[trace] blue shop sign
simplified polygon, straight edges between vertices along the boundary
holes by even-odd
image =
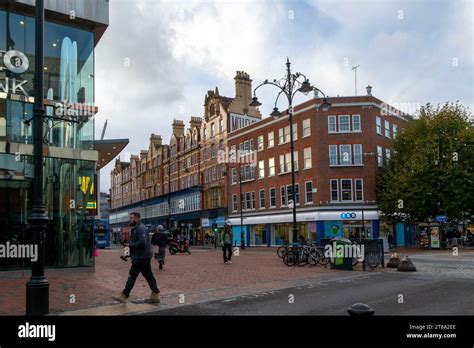
[[[343,212],[345,213],[341,213],[340,215],[342,219],[353,219],[357,217],[356,213],[352,212]]]
[[[447,216],[445,215],[440,215],[436,216],[435,220],[438,222],[443,223],[447,222]]]

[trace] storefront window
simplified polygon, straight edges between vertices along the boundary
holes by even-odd
[[[274,237],[274,245],[281,245],[288,244],[290,241],[290,225],[288,224],[276,224],[274,228],[275,228]]]
[[[253,243],[255,245],[267,245],[266,230],[266,225],[255,225],[253,229],[254,230]]]

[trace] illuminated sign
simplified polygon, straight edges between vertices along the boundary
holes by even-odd
[[[344,212],[346,213],[341,213],[340,216],[342,219],[352,219],[356,218],[356,213],[350,212]]]
[[[25,54],[21,51],[15,50],[4,51],[0,50],[0,57],[4,57],[0,61],[3,62],[3,66],[0,65],[0,71],[4,71],[8,70],[12,73],[17,74],[21,74],[27,71],[29,67],[29,61]],[[18,81],[16,78],[11,78],[5,76],[4,81],[0,82],[0,91],[3,91],[5,93],[17,94],[17,90],[21,91],[24,95],[28,97],[28,94],[23,87],[27,82],[27,80]]]

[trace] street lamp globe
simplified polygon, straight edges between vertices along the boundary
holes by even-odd
[[[270,114],[270,116],[271,116],[275,119],[276,119],[281,116],[281,114],[278,109],[276,106]]]

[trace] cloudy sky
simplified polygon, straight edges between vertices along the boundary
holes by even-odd
[[[294,69],[307,75],[311,82],[330,96],[354,95],[354,73],[350,68],[358,64],[358,94],[365,94],[365,85],[373,86],[372,94],[391,105],[411,105],[410,114],[420,105],[458,100],[472,109],[474,105],[474,46],[473,1],[452,0],[350,0],[266,0],[202,1],[180,0],[110,0],[110,25],[96,48],[96,103],[100,110],[96,119],[96,136],[100,137],[104,121],[108,119],[106,138],[130,138],[130,143],[121,154],[122,160],[147,148],[150,133],[161,134],[165,142],[169,141],[172,118],[183,119],[187,124],[191,116],[202,116],[204,97],[207,91],[218,86],[221,95],[234,97],[234,74],[239,69],[248,72],[255,85],[263,80],[283,77],[287,55]],[[259,98],[263,103],[261,110],[264,116],[271,111],[276,93],[270,86],[260,90]],[[111,163],[101,171],[101,191],[108,191]],[[297,103],[310,97],[300,96]]]

